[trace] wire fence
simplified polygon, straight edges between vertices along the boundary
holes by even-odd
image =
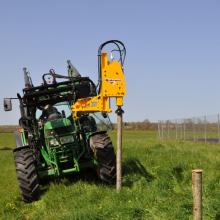
[[[220,114],[215,114],[217,115],[213,115],[189,118],[185,119],[171,120],[158,121],[157,135],[159,140],[177,140],[201,142],[207,142],[220,143]]]

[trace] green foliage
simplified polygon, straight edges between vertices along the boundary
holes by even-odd
[[[95,220],[110,219],[114,220],[141,219],[151,219],[155,220],[168,219],[192,219],[191,169],[196,168],[200,168],[204,170],[204,219],[220,219],[220,146],[212,144],[173,142],[160,143],[155,140],[155,132],[137,131],[124,131],[123,154],[123,187],[121,193],[117,194],[114,189],[114,186],[107,186],[100,183],[90,175],[82,174],[76,177],[71,180],[65,179],[59,182],[51,182],[43,188],[43,194],[39,201],[29,204],[22,203],[17,184],[12,152],[9,150],[1,150],[1,147],[13,147],[12,135],[0,135],[0,162],[1,166],[0,179],[0,219],[60,219]],[[110,133],[114,141],[116,137],[115,133]]]

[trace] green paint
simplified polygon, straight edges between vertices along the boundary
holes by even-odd
[[[27,145],[26,139],[24,131],[20,133],[21,137],[22,145],[25,146]]]
[[[86,124],[82,124],[79,120],[75,120],[71,122],[71,120],[66,118],[62,118],[55,120],[46,122],[43,128],[44,140],[45,146],[42,146],[40,150],[44,160],[40,166],[38,174],[42,178],[46,176],[59,176],[76,172],[80,172],[80,170],[88,167],[92,167],[97,166],[97,162],[90,156],[88,149],[89,149],[88,142],[89,137],[92,133],[93,127],[89,127],[90,118],[88,116],[88,120]],[[86,156],[89,160],[86,162],[79,162],[82,156]],[[61,140],[72,140],[72,142],[63,144]],[[86,130],[88,132],[83,132]],[[45,164],[45,166],[41,165]]]

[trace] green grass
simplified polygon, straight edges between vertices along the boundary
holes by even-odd
[[[71,182],[65,178],[61,183],[50,183],[44,191],[40,200],[31,204],[26,204],[21,201],[14,168],[13,156],[11,150],[0,150],[0,165],[1,169],[0,176],[0,219],[81,219],[85,220],[106,219],[144,219],[167,220],[178,219],[182,220],[187,219],[192,219],[191,171],[194,168],[201,168],[204,170],[203,189],[204,195],[203,199],[204,211],[204,220],[208,219],[220,220],[220,145],[197,143],[170,142],[160,143],[156,141],[154,132],[138,131],[124,131],[123,154],[123,187],[121,192],[117,194],[112,186],[103,185],[95,180],[86,179],[84,175]],[[0,146],[8,147],[12,147],[14,143],[10,134],[0,135]],[[115,133],[111,133],[112,139],[115,140]]]
[[[15,145],[15,141],[12,133],[0,133],[0,149],[4,148],[2,147],[7,148],[13,148]]]

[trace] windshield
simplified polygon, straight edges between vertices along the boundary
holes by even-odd
[[[55,108],[56,108],[59,113],[65,112],[63,113],[65,113],[65,117],[67,118],[71,116],[71,110],[70,106],[68,102],[62,102],[58,103],[52,106]],[[38,109],[37,108],[36,114],[36,118],[38,118],[39,119],[42,115],[42,110]]]
[[[109,130],[113,129],[113,126],[109,118],[108,114],[104,113],[104,114],[100,112],[95,112],[97,113],[91,113],[90,116],[92,116],[95,120],[98,130]],[[52,110],[54,111],[54,107],[58,113],[59,114],[65,114],[65,117],[68,118],[72,116],[71,108],[68,102],[61,102],[52,106]],[[42,117],[43,115],[42,110],[37,109],[36,115],[37,116],[35,117],[39,119],[44,117]],[[47,108],[47,106],[44,107]]]
[[[61,102],[54,105],[54,106],[61,114],[63,110],[64,114],[65,112],[65,115],[67,118],[71,116],[71,110],[70,106],[68,102]]]

